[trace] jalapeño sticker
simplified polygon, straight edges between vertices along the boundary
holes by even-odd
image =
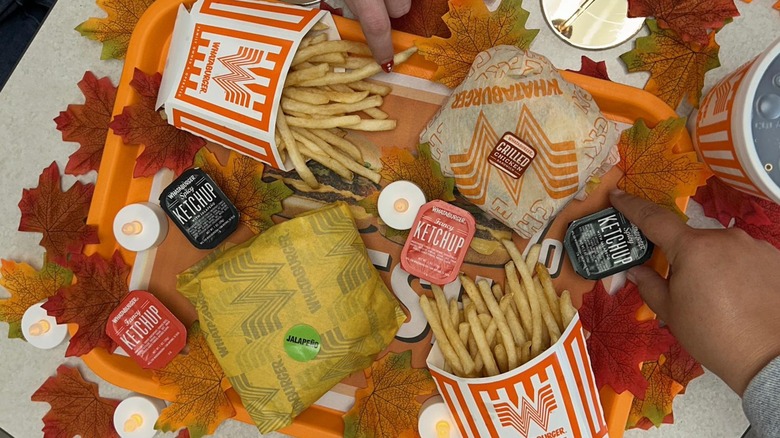
[[[530,146],[511,133],[507,131],[501,138],[488,157],[488,162],[515,179],[520,178],[525,172],[532,162],[536,155],[536,151]]]
[[[311,326],[304,324],[300,324],[293,327],[285,334],[284,341],[284,349],[288,356],[293,359],[300,362],[306,362],[315,358],[319,354],[321,343],[321,338],[318,332]]]

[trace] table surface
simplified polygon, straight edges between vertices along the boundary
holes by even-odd
[[[42,248],[38,246],[39,234],[17,232],[21,212],[16,208],[23,189],[36,186],[39,173],[54,160],[63,170],[68,155],[76,149],[76,143],[63,143],[52,119],[70,103],[81,103],[83,98],[76,85],[86,70],[92,70],[98,77],[109,76],[117,84],[122,66],[121,60],[100,61],[100,44],[80,36],[73,28],[89,17],[105,15],[92,0],[68,0],[58,2],[0,95],[0,150],[7,158],[0,161],[0,257],[30,264],[38,269],[42,263]],[[48,404],[30,402],[30,396],[61,363],[79,367],[87,380],[99,383],[101,395],[120,399],[128,395],[128,391],[103,382],[77,358],[64,359],[65,344],[48,351],[38,350],[23,341],[7,339],[8,324],[0,324],[0,394],[0,426],[16,438],[42,436],[42,418],[49,408]],[[737,437],[748,427],[738,399],[714,374],[708,373],[693,381],[685,394],[675,399],[675,425],[648,432],[632,431],[626,433],[626,437],[686,437],[690,436]],[[705,92],[721,78],[758,54],[780,35],[780,12],[770,9],[775,0],[755,0],[751,5],[736,0],[741,16],[718,33],[722,67],[707,74]],[[578,69],[581,55],[585,54],[596,60],[607,60],[609,74],[615,81],[641,87],[647,79],[646,73],[627,74],[618,56],[634,47],[631,41],[610,50],[588,52],[569,46],[554,36],[543,20],[538,0],[527,0],[523,6],[531,12],[527,27],[541,29],[532,49],[549,57],[561,69]],[[257,437],[259,432],[252,426],[228,419],[217,431],[216,436]],[[688,212],[692,225],[700,227],[717,226],[715,222],[703,216],[698,205],[691,203]],[[76,179],[66,175],[63,184],[66,189]],[[79,179],[88,183],[96,178],[93,173]],[[269,433],[268,437],[280,437],[285,435]],[[341,0],[330,2],[341,7]],[[688,109],[682,109],[680,114],[687,115]],[[0,298],[8,295],[0,289]]]

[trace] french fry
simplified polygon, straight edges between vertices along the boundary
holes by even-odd
[[[327,40],[328,36],[324,33],[317,33],[319,34],[307,36],[303,38],[299,46],[299,50],[307,47],[313,44],[318,44]]]
[[[332,158],[323,153],[312,150],[309,146],[309,144],[298,141],[296,144],[302,154],[307,157],[316,161],[326,167],[332,170],[337,174],[346,180],[352,180],[354,176],[352,172]]]
[[[297,117],[287,117],[287,122],[289,126],[301,127],[309,129],[325,129],[343,127],[349,127],[350,125],[354,125],[360,122],[360,117],[357,115],[349,115],[345,116],[341,116],[318,119],[308,119]]]
[[[319,21],[312,27],[310,31],[323,31],[329,29],[329,26]]]
[[[345,64],[347,58],[344,54],[337,52],[331,52],[333,53],[328,53],[311,57],[307,62],[314,63],[340,64]]]
[[[363,110],[363,112],[374,119],[380,120],[384,120],[389,118],[389,115],[383,111],[375,107],[371,108],[367,108]]]
[[[328,64],[319,64],[312,67],[300,70],[294,71],[288,74],[285,82],[285,86],[291,86],[310,80],[321,77],[329,71],[329,67]]]
[[[501,373],[507,372],[510,368],[508,362],[508,354],[503,344],[499,344],[495,346],[494,351],[495,358],[499,369]],[[514,346],[510,347],[515,350]],[[516,356],[516,350],[515,353]]]
[[[337,103],[321,105],[313,105],[283,97],[281,101],[281,106],[284,111],[295,111],[313,115],[324,115],[331,116],[354,112],[363,110],[367,108],[379,106],[382,104],[382,97],[378,96],[371,96],[358,102],[352,103]],[[353,129],[358,124],[353,124],[348,128]],[[376,122],[373,120],[365,120],[362,122]],[[354,117],[358,117],[358,123],[360,123],[359,115]]]
[[[535,268],[538,277],[543,288],[543,291],[548,304],[548,306],[558,326],[559,330],[563,331],[563,325],[558,300],[559,298],[554,289],[552,282],[552,280],[546,267],[538,262]]]
[[[346,52],[361,55],[370,56],[371,52],[369,48],[366,44],[357,42],[342,40],[334,40],[332,41],[326,41],[310,45],[302,49],[299,49],[293,58],[292,63],[293,66],[306,61],[314,57],[330,53]]]
[[[486,280],[480,280],[477,285],[488,308],[496,324],[501,341],[504,345],[510,369],[513,369],[518,366],[518,362],[514,345],[514,339],[507,323],[505,315],[501,310],[493,295],[490,287]]]
[[[517,248],[511,240],[502,240],[503,245],[505,246],[513,261],[515,267],[519,273],[522,280],[524,290],[528,299],[531,312],[532,322],[532,339],[531,354],[532,358],[537,356],[546,348],[542,343],[544,337],[542,315],[539,300],[535,292],[533,279],[531,273]]]
[[[537,262],[538,264],[540,254],[541,246],[540,244],[533,244],[529,249],[525,259],[528,270],[532,273],[534,272]]]
[[[328,97],[324,94],[313,92],[307,89],[292,87],[285,87],[282,94],[285,97],[298,101],[314,105],[318,105],[327,104],[329,101]]]
[[[352,130],[367,131],[373,132],[380,131],[387,131],[395,129],[398,121],[389,119],[387,120],[362,120],[358,123],[354,125],[350,125],[348,128]]]
[[[490,324],[485,328],[486,338],[491,348],[495,346],[497,342],[498,338],[497,334],[498,330],[495,321],[491,320]]]
[[[322,77],[301,83],[301,85],[308,86],[319,86],[335,84],[347,84],[365,79],[381,72],[381,67],[375,63],[371,63],[360,68],[344,73],[337,73],[331,72],[326,74]],[[409,59],[418,49],[414,46],[404,51],[395,54],[393,58],[394,64],[398,65]],[[317,46],[311,46],[298,52],[293,61],[294,66],[296,63],[295,59],[303,51],[316,48]],[[322,46],[332,42],[326,42],[318,45]],[[305,61],[307,58],[301,61]]]
[[[369,93],[366,91],[354,91],[346,87],[350,91],[345,92],[330,90],[321,90],[314,88],[306,87],[316,93],[323,95],[331,102],[342,103],[355,103],[360,102],[369,97]],[[381,103],[381,96],[375,96],[380,98],[379,102]],[[365,111],[367,108],[362,110]]]
[[[504,296],[503,291],[500,285],[499,284],[494,282],[491,287],[492,293],[496,300],[500,302],[501,298]]]
[[[449,304],[449,310],[453,325],[457,327],[461,323],[460,314],[460,310],[458,307],[457,301],[454,299],[450,299]]]
[[[327,90],[334,91],[342,93],[352,93],[356,91],[352,89],[346,85],[342,84],[335,84],[327,86],[326,87]],[[368,93],[367,90],[366,93]]]
[[[490,315],[487,311],[484,313],[479,313],[478,316],[482,325],[485,330],[493,323],[493,319]]]
[[[576,314],[577,310],[573,305],[571,299],[570,293],[568,290],[564,290],[561,294],[560,299],[560,307],[563,325],[563,331],[568,326]]]
[[[449,306],[443,291],[439,285],[432,285],[432,289],[435,299],[441,321],[441,325],[460,361],[462,372],[466,375],[473,373],[474,369],[474,364],[464,344],[461,340],[456,329],[457,325],[452,323],[452,318],[449,311]]]
[[[500,301],[499,306],[504,313],[506,319],[514,340],[515,344],[520,345],[524,344],[527,340],[525,334],[516,314],[511,308],[512,298],[508,296],[504,296]]]
[[[424,295],[420,297],[420,306],[431,328],[439,346],[445,358],[445,361],[450,363],[453,369],[456,374],[463,374],[463,366],[458,356],[450,343],[445,331],[441,324],[440,316],[430,302],[427,296]]]
[[[331,147],[332,146],[314,134],[306,130],[299,128],[293,128],[293,133],[297,134],[306,139],[310,142],[315,144],[329,156],[346,168],[353,172],[366,178],[377,184],[379,183],[381,176],[379,173],[359,164],[345,155]]]
[[[351,142],[345,138],[333,133],[328,130],[320,129],[311,129],[310,132],[346,153],[352,158],[359,162],[363,160],[360,150]]]
[[[560,338],[561,332],[549,306],[548,302],[545,297],[545,292],[538,277],[534,279],[535,288],[535,292],[539,302],[543,320],[550,337],[550,345],[556,342]],[[545,348],[549,348],[548,344]]]
[[[531,351],[530,353],[531,345],[531,341],[526,341],[523,345],[519,346],[520,358],[521,364],[525,364],[526,363],[530,360],[531,356]]]
[[[473,302],[479,314],[485,314],[489,312],[484,300],[483,299],[480,292],[477,287],[473,280],[465,274],[461,273],[459,277],[464,288],[468,296]]]
[[[478,317],[475,305],[472,302],[466,309],[467,318],[471,328],[471,332],[474,337],[481,358],[487,375],[495,375],[499,374],[498,368],[489,345],[487,341],[486,336]]]
[[[525,332],[529,335],[533,333],[532,316],[528,300],[520,284],[514,264],[514,262],[510,261],[505,265],[506,283],[509,293],[510,293],[515,304],[515,307],[519,315],[519,318]]]
[[[356,81],[351,83],[345,84],[350,88],[357,91],[367,91],[371,94],[376,94],[381,96],[385,96],[391,93],[392,89],[388,86],[371,82],[361,81]]]
[[[320,186],[310,169],[306,166],[305,161],[299,151],[296,142],[292,133],[288,126],[286,118],[281,111],[277,111],[277,128],[294,167],[296,171],[303,181],[310,187],[315,189]]]
[[[373,59],[365,57],[353,57],[351,56],[346,58],[345,62],[342,64],[336,64],[335,66],[341,67],[350,70],[361,68],[375,61]]]

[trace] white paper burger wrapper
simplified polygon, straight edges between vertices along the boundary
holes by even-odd
[[[275,126],[283,85],[293,58],[303,37],[320,20],[329,27],[327,33],[330,40],[340,39],[330,12],[264,1],[200,0],[189,11],[182,5],[179,9],[156,107],[164,106],[168,122],[174,126],[202,137],[282,170],[290,170],[291,166],[282,162],[275,140]]]
[[[575,316],[559,340],[542,354],[520,367],[494,377],[478,378],[461,378],[443,370],[444,357],[435,343],[427,359],[427,365],[442,397],[457,425],[462,436],[470,438],[495,437],[562,437],[572,438],[587,437],[608,437],[608,432],[585,341],[585,337],[579,317]]]

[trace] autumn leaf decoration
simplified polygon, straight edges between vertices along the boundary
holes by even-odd
[[[436,36],[414,42],[421,54],[427,59],[437,64],[438,68],[432,79],[453,88],[459,85],[466,76],[478,53],[499,45],[511,45],[528,50],[539,30],[528,30],[525,26],[529,13],[521,7],[523,0],[503,0],[494,12],[489,11],[483,0],[450,0],[449,12],[441,18],[450,30],[451,36],[447,39]]]
[[[23,314],[29,307],[53,295],[62,287],[70,286],[73,275],[71,271],[53,263],[45,262],[40,271],[25,263],[18,263],[13,261],[1,260],[2,266],[0,270],[0,286],[4,287],[11,294],[10,298],[0,300],[0,320],[9,323],[9,338],[23,338],[20,325]]]
[[[723,27],[729,19],[740,15],[733,0],[683,1],[677,0],[629,0],[628,17],[654,17],[661,28],[674,30],[685,41],[691,41],[705,47],[709,42],[709,33],[713,30],[717,30]]]
[[[605,61],[601,61],[597,62],[588,57],[584,55],[581,58],[581,66],[580,70],[567,70],[573,72],[603,80],[611,81],[611,80],[608,74],[607,67]]]
[[[108,14],[106,18],[91,18],[77,26],[76,30],[84,37],[104,43],[100,59],[124,59],[129,43],[130,37],[139,19],[154,0],[97,0],[97,4]]]
[[[60,174],[58,165],[54,162],[39,175],[39,185],[32,189],[24,189],[19,205],[21,216],[19,231],[43,233],[40,245],[45,249],[48,260],[66,267],[71,255],[81,253],[84,245],[98,243],[98,237],[95,227],[85,224],[94,188],[94,184],[84,184],[77,181],[66,191],[62,191]]]
[[[126,145],[143,145],[143,152],[137,157],[133,177],[152,177],[162,168],[172,169],[177,175],[192,166],[195,154],[207,143],[201,138],[170,125],[158,112],[155,108],[162,77],[159,73],[149,75],[136,68],[130,84],[139,97],[139,101],[124,108],[121,114],[116,116],[110,126],[115,133],[120,136]]]
[[[74,141],[80,144],[78,150],[71,155],[65,168],[65,174],[82,175],[91,171],[98,171],[108,131],[117,90],[108,77],[98,79],[92,72],[86,71],[78,86],[85,98],[84,104],[71,104],[54,119],[57,129],[61,131],[63,141]]]
[[[189,430],[190,436],[197,438],[213,433],[223,420],[233,417],[236,413],[222,386],[225,374],[208,346],[204,333],[200,329],[199,323],[195,322],[188,331],[187,353],[179,355],[161,370],[152,370],[154,379],[165,391],[173,391],[175,395],[168,407],[163,410],[154,428],[166,432],[176,431],[184,426]]]
[[[391,18],[391,23],[393,29],[425,37],[437,36],[443,38],[447,38],[451,35],[449,30],[442,18],[447,12],[449,8],[447,0],[416,0],[411,2],[409,12],[403,16],[396,18]]]
[[[411,350],[400,354],[390,352],[381,359],[373,363],[371,367],[365,371],[368,386],[357,391],[354,407],[344,415],[345,431],[343,435],[347,438],[393,438],[418,436],[416,430],[419,411],[421,404],[417,401],[417,397],[432,394],[435,389],[435,385],[427,369],[415,369],[411,367]]]
[[[204,147],[198,153],[195,158],[195,166],[199,167],[215,180],[217,184],[240,212],[240,221],[255,233],[261,233],[275,224],[270,217],[282,211],[281,201],[292,195],[293,191],[280,180],[269,183],[263,182],[262,177],[264,167],[262,163],[249,157],[231,151],[227,164],[222,166],[214,154]]]
[[[673,152],[674,147],[685,130],[685,119],[671,118],[658,123],[654,128],[648,128],[643,119],[639,119],[632,128],[622,132],[618,145],[621,160],[618,166],[624,173],[616,185],[629,193],[664,206],[684,217],[674,202],[678,197],[693,195],[697,187],[704,184],[709,173],[693,151],[678,153]]]
[[[129,266],[123,261],[119,252],[115,252],[112,258],[108,260],[104,259],[98,254],[86,256],[80,254],[73,256],[70,265],[77,280],[75,284],[61,289],[43,305],[49,315],[55,317],[58,323],[74,323],[78,325],[78,330],[71,340],[66,351],[66,356],[80,356],[90,352],[94,348],[99,347],[111,352],[118,346],[106,333],[106,325],[111,312],[117,307],[122,299],[129,291],[127,281],[130,271]]]
[[[73,437],[78,435],[84,438],[109,438],[118,437],[113,425],[113,414],[120,401],[106,398],[100,396],[97,385],[84,380],[78,370],[64,365],[60,365],[55,376],[49,378],[31,396],[32,401],[49,403],[51,408],[43,418],[44,425],[43,432],[45,437]]]
[[[613,295],[607,293],[601,281],[598,281],[592,291],[583,296],[583,302],[579,312],[583,327],[589,334],[587,345],[597,386],[602,387],[608,384],[617,394],[628,390],[636,397],[643,398],[648,387],[648,380],[641,374],[639,366],[642,362],[655,360],[676,341],[667,328],[660,327],[658,320],[637,321],[636,314],[643,303],[635,285],[629,282],[626,286]]]

